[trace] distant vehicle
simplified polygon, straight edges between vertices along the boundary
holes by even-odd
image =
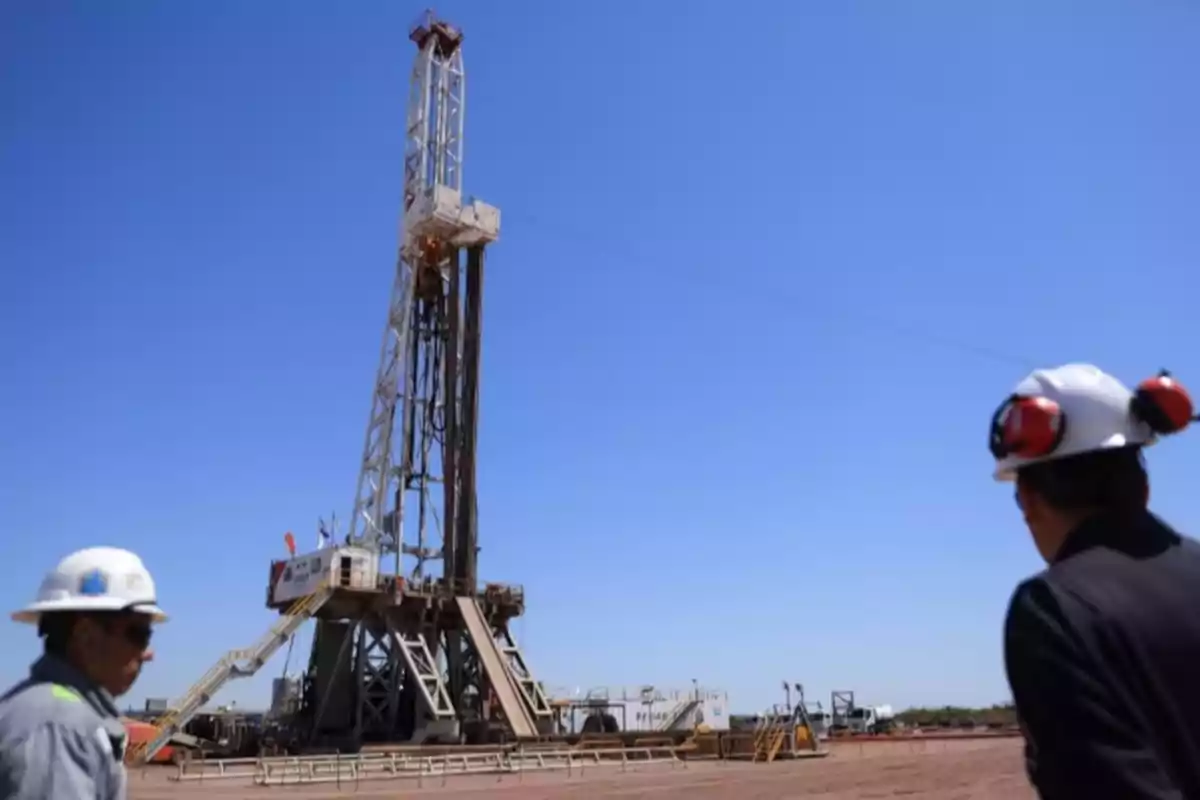
[[[811,724],[812,730],[815,737],[819,739],[827,739],[833,724],[833,718],[831,712],[821,709],[807,710],[807,715]]]
[[[889,732],[894,728],[896,723],[894,711],[890,705],[880,706],[855,706],[847,713],[847,726],[852,733],[859,734],[877,734]]]

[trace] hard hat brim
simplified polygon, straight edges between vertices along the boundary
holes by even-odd
[[[131,604],[119,598],[106,597],[86,598],[75,598],[63,600],[36,602],[11,614],[12,621],[36,625],[42,613],[67,612],[109,611],[127,611],[148,616],[156,623],[167,622],[168,616],[157,604],[152,602]]]
[[[153,623],[163,623],[168,621],[169,617],[157,604],[148,603],[146,604],[137,604],[126,609],[134,613],[146,615],[151,617]]]
[[[1010,457],[1002,460],[995,465],[994,478],[997,482],[1014,482],[1019,469],[1036,464],[1049,462],[1087,453],[1132,446],[1137,447],[1146,447],[1155,443],[1155,438],[1142,439],[1128,436],[1123,433],[1116,433],[1095,446],[1078,449],[1065,449],[1041,458],[1025,459],[1017,457]]]

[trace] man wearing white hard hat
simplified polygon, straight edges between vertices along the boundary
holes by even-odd
[[[1200,544],[1182,536],[1148,510],[1149,484],[1142,451],[1165,436],[1183,431],[1196,417],[1186,390],[1165,371],[1132,389],[1092,365],[1074,364],[1035,372],[1022,380],[993,416],[988,440],[997,480],[1014,482],[1017,503],[1047,569],[1017,586],[1006,615],[1004,646],[1007,675],[1025,738],[1028,772],[1042,799],[1137,800],[1145,798],[1200,798]]]
[[[114,700],[129,690],[152,653],[149,647],[154,623],[165,621],[165,614],[157,604],[154,581],[138,555],[117,548],[99,547],[78,551],[64,558],[44,579],[34,602],[12,614],[14,621],[35,625],[43,643],[43,655],[33,664],[29,677],[0,697],[0,800],[44,800],[50,798],[91,798],[121,800],[125,795],[124,756],[126,733]]]

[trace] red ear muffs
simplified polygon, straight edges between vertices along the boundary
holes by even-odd
[[[1180,432],[1196,419],[1193,401],[1185,388],[1171,377],[1164,369],[1159,375],[1144,381],[1138,386],[1130,405],[1131,411],[1136,418],[1148,425],[1155,434],[1166,435]]]
[[[1012,395],[1001,404],[992,418],[989,440],[989,448],[996,461],[1012,455],[1022,458],[1037,458],[1052,454],[1065,437],[1067,420],[1060,407],[1055,401],[1044,397]]]

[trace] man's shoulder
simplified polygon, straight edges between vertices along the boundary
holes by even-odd
[[[1009,620],[1048,610],[1057,610],[1061,603],[1060,591],[1054,576],[1049,568],[1020,581],[1010,597],[1007,614]]]
[[[27,680],[12,688],[0,698],[0,744],[25,739],[36,730],[50,728],[62,735],[77,735],[90,738],[92,732],[104,722],[99,714],[73,689],[65,685],[49,682]]]
[[[1080,551],[1054,563],[1036,577],[1078,616],[1083,618],[1119,620],[1125,618],[1140,619],[1148,608],[1162,604],[1162,613],[1171,613],[1184,606],[1193,607],[1200,599],[1200,543],[1153,517],[1153,525],[1145,530],[1145,540],[1124,546],[1097,546]]]
[[[1007,607],[1004,632],[1006,657],[1020,656],[1025,657],[1056,650],[1064,643],[1075,639],[1076,634],[1092,629],[1096,623],[1096,609],[1058,581],[1051,568],[1023,580],[1015,589]]]

